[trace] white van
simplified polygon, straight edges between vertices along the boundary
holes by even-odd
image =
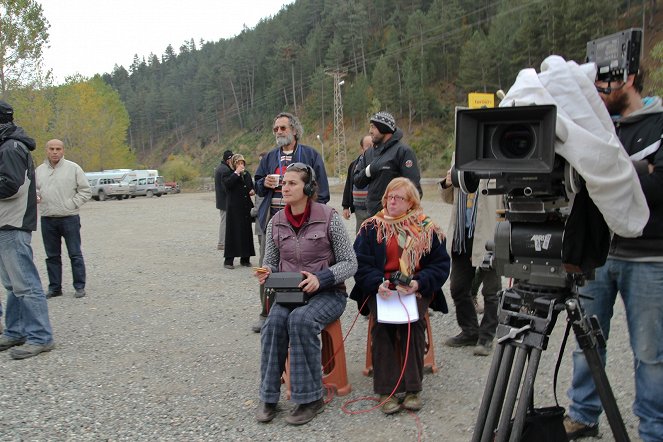
[[[166,193],[165,186],[165,181],[163,177],[159,175],[158,170],[151,170],[148,169],[144,170],[133,170],[127,173],[127,178],[131,184],[135,184],[135,196],[145,196],[150,197],[155,196],[160,197]]]
[[[126,172],[104,171],[99,172],[88,172],[85,174],[91,188],[92,198],[98,201],[104,201],[108,198],[114,198],[119,200],[128,198],[134,193],[135,187],[130,184],[126,177]]]

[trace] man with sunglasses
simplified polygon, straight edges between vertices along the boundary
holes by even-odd
[[[316,177],[317,187],[317,201],[326,205],[330,198],[328,181],[323,159],[317,151],[311,147],[301,144],[300,141],[304,133],[303,128],[298,118],[289,113],[281,112],[274,118],[272,130],[275,136],[276,146],[262,158],[256,171],[254,182],[257,195],[263,198],[258,209],[258,216],[256,221],[264,232],[269,221],[277,212],[286,206],[281,191],[281,180],[288,166],[293,163],[303,163],[312,167]],[[261,285],[260,294],[262,309],[258,322],[251,327],[254,332],[259,333],[267,315],[264,289]],[[260,263],[264,258],[265,246],[263,242],[260,248]]]
[[[617,293],[621,293],[625,308],[634,362],[636,393],[633,410],[640,420],[639,433],[643,441],[663,441],[663,296],[663,150],[660,145],[663,134],[663,108],[660,97],[641,97],[644,76],[642,70],[628,76],[626,80],[596,81],[595,85],[615,124],[617,134],[635,168],[650,211],[650,216],[641,236],[636,238],[625,238],[615,234],[612,239],[608,259],[604,265],[596,269],[595,278],[580,288],[581,301],[588,316],[596,315],[607,342],[610,329],[610,322]],[[573,374],[572,385],[568,392],[571,403],[564,424],[569,439],[598,435],[598,421],[602,406],[585,357],[579,348],[573,353]],[[605,365],[606,348],[599,348]]]

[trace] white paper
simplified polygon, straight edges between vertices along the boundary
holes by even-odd
[[[416,298],[416,294],[405,295],[401,295],[394,289],[388,298],[384,298],[376,293],[377,309],[377,321],[381,323],[403,324],[408,323],[408,313],[409,315],[409,322],[414,322],[419,319]]]

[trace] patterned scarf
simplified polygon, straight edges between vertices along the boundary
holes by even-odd
[[[412,210],[401,216],[396,218],[388,216],[383,209],[373,217],[366,221],[365,225],[373,224],[376,228],[378,245],[386,240],[396,239],[402,252],[399,262],[400,266],[400,271],[406,275],[413,275],[421,258],[431,250],[433,235],[437,235],[440,241],[444,239],[444,235],[442,231],[428,216],[423,213],[422,209]]]

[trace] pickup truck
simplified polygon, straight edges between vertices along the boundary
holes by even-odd
[[[130,184],[126,182],[119,182],[111,178],[87,178],[90,185],[93,199],[99,201],[104,201],[109,198],[114,198],[120,200],[125,199],[132,195],[132,189]]]

